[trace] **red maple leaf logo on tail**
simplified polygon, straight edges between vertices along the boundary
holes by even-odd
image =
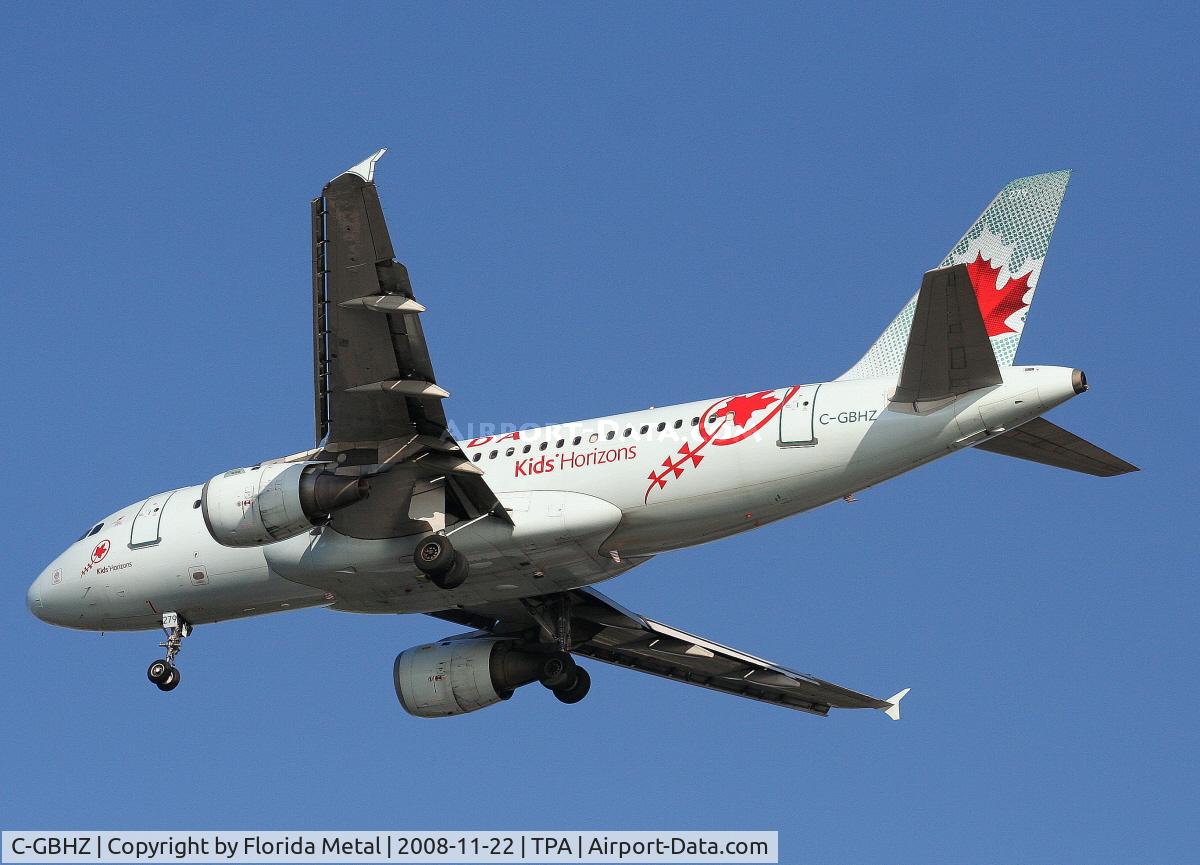
[[[1007,319],[1026,306],[1024,296],[1029,289],[1028,280],[1033,275],[1031,271],[1015,279],[1008,279],[1003,286],[996,286],[1001,267],[991,267],[991,261],[983,258],[981,253],[977,253],[976,259],[967,266],[983,318],[988,338],[1016,331],[1007,324]]]

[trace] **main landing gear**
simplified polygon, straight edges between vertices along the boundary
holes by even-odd
[[[435,585],[444,590],[454,589],[463,584],[468,577],[468,563],[466,557],[455,551],[447,535],[434,533],[426,536],[418,542],[413,557],[414,563]]]
[[[166,649],[166,658],[151,663],[147,670],[147,675],[150,681],[163,691],[170,691],[177,687],[180,681],[180,673],[174,665],[175,658],[181,649],[183,639],[191,634],[192,626],[174,612],[168,612],[162,614],[162,626],[167,638],[160,646]]]
[[[591,684],[590,676],[586,669],[578,665],[570,655],[564,652],[549,657],[543,665],[542,670],[541,683],[554,694],[557,699],[566,704],[578,703],[588,694]]]
[[[536,601],[522,601],[527,610],[539,624],[544,635],[557,644],[557,650],[548,654],[542,664],[539,680],[560,701],[566,704],[578,703],[589,693],[591,680],[587,670],[577,664],[570,652],[573,643],[571,605],[568,595],[559,593]]]

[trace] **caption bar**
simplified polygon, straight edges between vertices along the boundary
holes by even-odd
[[[283,863],[306,862],[353,863],[569,863],[607,863],[630,862],[667,863],[778,863],[778,831],[658,831],[396,832],[295,831],[285,832],[226,831],[120,832],[3,831],[3,863],[53,863],[76,862],[125,863]]]

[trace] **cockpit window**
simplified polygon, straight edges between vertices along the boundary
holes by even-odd
[[[104,522],[96,525],[82,535],[80,537],[77,542],[89,537],[93,536],[100,532],[103,528]]]

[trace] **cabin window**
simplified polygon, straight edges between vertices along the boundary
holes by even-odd
[[[640,429],[640,434],[643,435],[647,434],[649,427],[648,425],[643,425]]]
[[[475,463],[476,462],[480,461],[482,455],[480,452],[476,452],[473,456],[472,459]]]
[[[504,455],[511,457],[515,452],[515,448],[510,447],[506,450],[506,454]]]
[[[664,431],[666,427],[666,423],[664,422],[660,422],[657,426],[656,431],[660,432]]]
[[[565,439],[559,439],[556,444],[556,449],[560,449],[564,446],[565,442]]]
[[[676,420],[672,426],[676,429],[680,429],[682,426],[682,420]]]
[[[489,454],[489,459],[493,459],[496,458],[498,451],[496,450],[492,450]]]
[[[539,448],[540,451],[544,451],[546,450],[548,446],[548,442],[543,441],[545,442],[540,443]]]
[[[612,440],[615,436],[615,431],[609,431],[606,435],[606,439],[608,440]]]
[[[573,445],[579,445],[581,441],[581,437],[580,436],[576,436],[573,440]]]

